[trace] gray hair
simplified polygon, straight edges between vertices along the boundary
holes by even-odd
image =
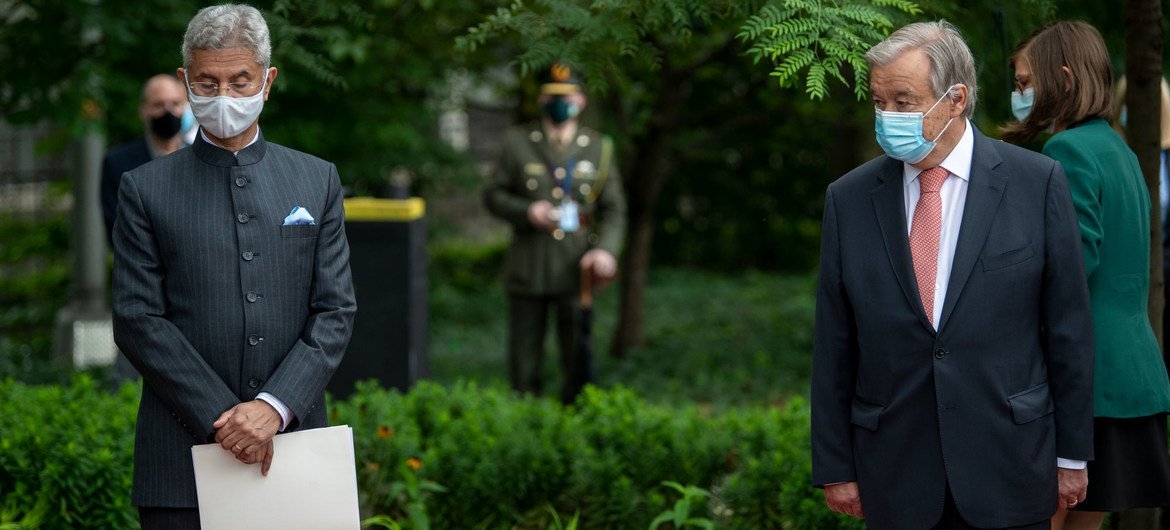
[[[931,62],[929,82],[936,98],[941,98],[950,86],[961,83],[968,88],[968,102],[963,112],[964,116],[970,118],[974,113],[977,91],[977,82],[973,56],[958,30],[950,23],[941,20],[937,22],[926,22],[912,23],[897,30],[886,39],[869,50],[865,55],[871,70],[876,66],[888,65],[909,51],[919,49],[925,53]]]
[[[181,51],[185,68],[190,68],[195,50],[223,50],[240,47],[250,50],[253,54],[257,63],[265,67],[270,66],[271,56],[271,44],[268,27],[261,13],[254,7],[243,4],[225,4],[201,9],[189,22],[182,44]]]

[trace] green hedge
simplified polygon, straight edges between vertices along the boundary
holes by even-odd
[[[672,408],[647,404],[627,389],[588,389],[574,407],[564,407],[548,399],[517,397],[506,389],[478,387],[464,383],[448,387],[423,382],[406,395],[363,384],[349,400],[330,404],[332,423],[353,426],[363,516],[386,515],[400,521],[428,519],[431,528],[558,528],[553,511],[563,520],[579,515],[579,528],[643,528],[681,497],[664,480],[708,489],[712,499],[691,513],[728,529],[809,529],[862,528],[856,521],[834,515],[825,508],[819,491],[809,487],[808,406],[799,398],[780,408],[737,408],[713,417],[692,406]],[[137,389],[128,385],[112,396],[84,377],[67,387],[29,386],[11,381],[0,383],[0,526],[15,522],[38,523],[45,528],[133,528],[137,515],[128,503]]]
[[[137,514],[129,503],[134,432],[138,390],[129,384],[113,395],[83,376],[68,386],[30,386],[9,381],[0,384],[0,524],[19,522],[18,528],[95,528],[122,529],[137,527]]]

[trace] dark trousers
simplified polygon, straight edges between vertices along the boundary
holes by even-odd
[[[141,530],[201,530],[198,508],[172,508],[150,507],[139,507]]]
[[[563,380],[560,399],[565,403],[572,403],[587,382],[588,376],[581,354],[580,342],[582,338],[582,314],[579,299],[576,295],[557,295],[553,296],[509,296],[508,366],[511,384],[515,390],[540,395],[543,389],[542,373],[545,335],[550,309],[555,309],[557,337]]]
[[[939,522],[931,530],[978,530],[978,527],[972,526],[962,518],[956,506],[949,487],[946,489],[944,509],[942,516]],[[984,530],[1051,530],[1051,522],[1049,518],[1048,519],[1027,525],[1007,527],[1000,529],[981,529]]]

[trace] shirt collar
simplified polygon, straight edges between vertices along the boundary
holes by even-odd
[[[965,129],[963,134],[953,150],[949,154],[939,165],[948,170],[952,174],[964,180],[969,182],[973,155],[974,142],[973,127],[969,120],[964,117]],[[923,170],[903,162],[904,178],[904,185],[908,185],[916,180],[918,176]]]
[[[240,151],[233,152],[233,154],[238,156],[240,152],[257,142],[260,137],[260,129],[258,125],[256,132],[254,136],[248,144],[243,147]],[[199,133],[203,140],[209,144],[215,147],[225,150],[220,146],[207,137],[202,127],[199,128]]]

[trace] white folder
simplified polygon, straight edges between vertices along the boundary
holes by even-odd
[[[348,425],[278,434],[273,441],[274,458],[267,477],[262,475],[260,464],[249,465],[238,461],[232,453],[215,444],[200,445],[192,447],[201,526],[206,530],[253,530],[259,528],[322,530],[358,530],[360,526],[352,429]]]

